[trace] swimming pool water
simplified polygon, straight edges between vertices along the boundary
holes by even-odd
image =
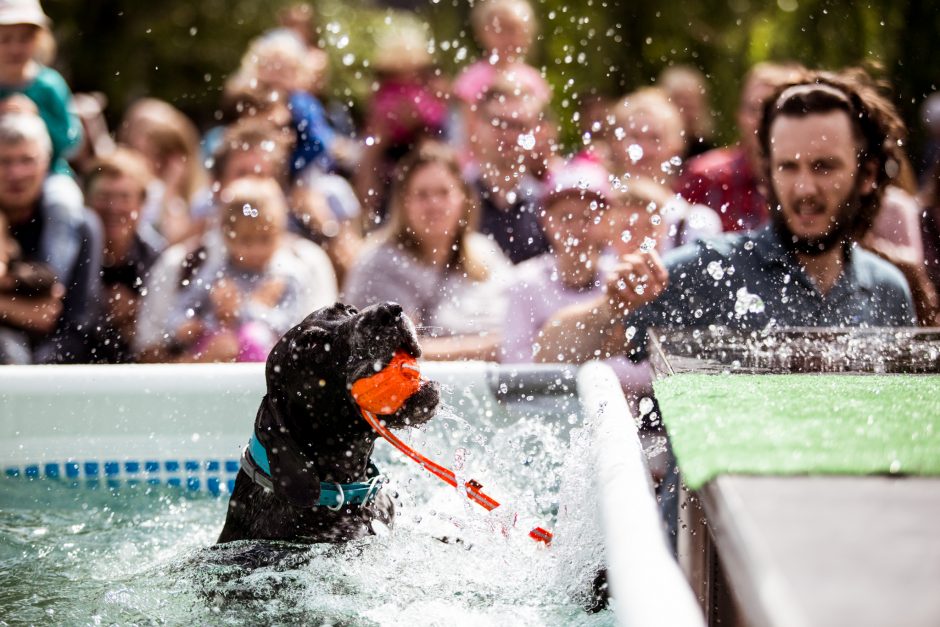
[[[409,435],[412,446],[446,465],[454,465],[455,453],[465,461],[460,473],[477,479],[505,505],[490,514],[469,505],[453,491],[379,442],[376,456],[399,503],[397,523],[388,533],[339,546],[236,543],[211,550],[225,517],[226,499],[171,486],[140,484],[109,487],[105,479],[94,489],[82,481],[19,478],[0,480],[0,614],[8,624],[205,624],[482,625],[609,625],[614,619],[610,609],[592,615],[584,610],[593,576],[604,555],[593,495],[587,430],[572,426],[580,421],[575,400],[555,406],[552,421],[536,408],[507,421],[504,413],[482,407],[470,397],[457,394],[427,430]],[[537,522],[554,530],[556,540],[548,550],[525,536]],[[521,520],[505,537],[510,510],[517,510]],[[263,565],[252,570],[238,565],[259,556]],[[473,423],[461,416],[474,413]]]

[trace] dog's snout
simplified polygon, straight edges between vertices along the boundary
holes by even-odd
[[[391,302],[383,304],[380,308],[381,316],[385,323],[391,323],[397,320],[402,316],[403,310],[401,306],[398,303]]]

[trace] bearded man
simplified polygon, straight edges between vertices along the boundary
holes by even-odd
[[[623,345],[612,345],[614,325],[623,324],[630,342],[627,351],[637,360],[645,356],[645,330],[650,327],[666,328],[719,325],[735,329],[759,329],[776,326],[843,327],[916,325],[910,290],[901,272],[889,263],[860,248],[857,243],[870,228],[892,172],[897,172],[903,127],[895,110],[862,72],[854,71],[838,73],[811,72],[798,82],[781,88],[767,102],[759,132],[771,211],[771,224],[752,232],[730,234],[675,250],[662,262],[653,250],[625,257],[607,281],[608,292],[589,303],[563,310],[542,328],[542,360],[582,361],[600,354],[623,352]]]

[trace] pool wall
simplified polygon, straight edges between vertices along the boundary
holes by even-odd
[[[263,364],[161,365],[109,366],[5,366],[0,377],[0,468],[7,477],[60,479],[91,488],[170,484],[189,491],[224,495],[232,490],[241,452],[251,432],[258,404],[265,391]],[[635,424],[612,369],[598,362],[578,368],[550,366],[515,368],[479,362],[423,363],[423,374],[474,398],[483,405],[551,406],[560,395],[577,395],[585,421],[591,423],[594,432],[595,494],[603,521],[609,577],[619,625],[704,625],[700,611],[666,543]],[[571,428],[564,413],[555,412],[561,425]]]

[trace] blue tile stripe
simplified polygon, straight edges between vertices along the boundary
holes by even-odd
[[[230,494],[234,488],[235,476],[239,469],[239,459],[179,460],[157,460],[149,459],[120,461],[107,459],[77,461],[32,463],[21,465],[3,466],[2,474],[8,478],[51,479],[85,480],[80,484],[96,489],[102,481],[108,488],[118,488],[124,485],[132,486],[141,484],[153,486],[165,485],[179,487],[191,492],[207,492],[214,495]]]

